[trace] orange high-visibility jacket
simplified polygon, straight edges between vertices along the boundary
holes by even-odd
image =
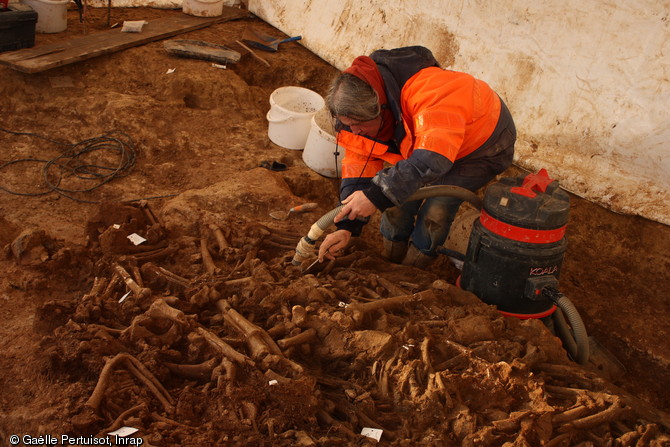
[[[393,112],[395,130],[391,141],[381,141],[369,136],[356,135],[345,129],[338,132],[337,144],[345,149],[342,167],[341,200],[356,190],[362,190],[381,212],[389,207],[401,204],[420,187],[432,184],[440,184],[441,180],[458,160],[471,154],[471,159],[478,156],[476,152],[493,134],[501,114],[501,101],[497,94],[484,82],[468,74],[440,68],[428,49],[421,47],[407,47],[393,50],[379,50],[370,56],[383,79],[383,88],[388,101],[387,107]],[[360,232],[361,225],[342,221],[337,227],[348,229],[355,235]],[[383,168],[389,162],[391,167]]]
[[[424,149],[444,156],[452,163],[476,150],[491,136],[499,119],[501,106],[499,97],[485,82],[474,78],[469,74],[446,70],[436,67],[429,67],[420,71],[410,78],[401,90],[400,100],[402,123],[405,130],[405,137],[399,144],[399,153],[390,152],[388,145],[363,136],[357,135],[345,130],[339,132],[338,144],[346,150],[342,163],[342,177],[352,179],[374,177],[383,167],[385,161],[394,165],[399,161],[410,158],[416,149]]]

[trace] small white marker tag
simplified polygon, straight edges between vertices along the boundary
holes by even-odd
[[[271,386],[277,385],[278,383],[278,381],[274,379],[272,380],[271,380],[267,383]]]
[[[138,245],[146,241],[146,239],[135,233],[128,235],[127,237],[134,245]]]
[[[125,437],[133,434],[136,433],[139,429],[131,427],[124,426],[114,431],[108,433],[108,435],[123,437]]]
[[[377,441],[380,441],[383,431],[384,430],[367,427],[364,427],[361,432],[361,435],[374,439]]]

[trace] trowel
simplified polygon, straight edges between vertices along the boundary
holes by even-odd
[[[287,212],[279,211],[274,211],[270,213],[271,217],[278,220],[285,220],[293,213],[299,213],[313,210],[317,208],[318,204],[313,202],[309,202],[292,208]]]
[[[255,48],[271,52],[277,52],[279,44],[300,40],[302,36],[296,36],[284,39],[278,39],[266,34],[260,32],[250,27],[247,27],[244,32],[242,39],[243,42]]]

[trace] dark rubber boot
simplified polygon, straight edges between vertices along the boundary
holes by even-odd
[[[383,237],[384,248],[386,257],[392,262],[395,263],[400,264],[404,259],[408,249],[408,241],[391,241]]]
[[[406,254],[402,262],[403,265],[413,266],[421,269],[425,269],[431,265],[436,259],[436,257],[427,255],[418,250],[414,245],[410,243]]]

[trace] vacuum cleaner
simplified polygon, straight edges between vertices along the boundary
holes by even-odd
[[[547,323],[550,318],[569,355],[579,364],[587,364],[589,357],[589,340],[582,320],[576,308],[566,296],[559,291],[559,280],[563,258],[567,244],[565,236],[570,204],[569,195],[559,187],[559,183],[550,178],[546,170],[542,169],[537,173],[519,177],[505,177],[489,185],[485,191],[481,213],[472,228],[458,285],[476,295],[485,303],[495,305],[503,315],[525,319],[541,319]]]

